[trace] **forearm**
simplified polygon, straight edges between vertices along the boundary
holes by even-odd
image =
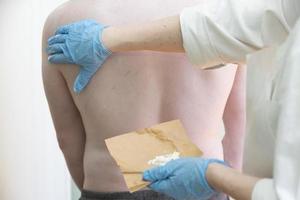
[[[110,27],[104,30],[102,38],[105,46],[113,52],[132,51],[148,50],[168,52],[184,52],[183,45],[179,16],[172,16],[159,20],[144,24],[132,25],[128,26],[116,27]]]
[[[75,138],[70,141],[65,141],[64,144],[60,144],[61,149],[63,153],[65,160],[71,176],[78,188],[81,189],[83,188],[84,177],[83,164],[85,138]]]
[[[75,159],[73,160],[68,158],[68,156],[64,155],[68,168],[68,169],[73,180],[77,187],[81,190],[83,187],[84,181],[83,164],[84,163],[78,163],[79,159]]]
[[[206,173],[206,176],[209,184],[216,190],[220,192],[222,192],[232,197],[237,200],[251,200],[252,193],[254,188],[256,184],[259,180],[259,178],[244,175],[239,172],[238,171],[228,167],[218,164],[210,164]]]

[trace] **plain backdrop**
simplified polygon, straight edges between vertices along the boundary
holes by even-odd
[[[56,141],[55,134],[44,93],[43,88],[41,74],[41,40],[43,24],[48,14],[56,7],[64,1],[62,0],[0,0],[0,200],[69,200],[71,197],[71,181],[64,162],[62,154],[59,149]]]

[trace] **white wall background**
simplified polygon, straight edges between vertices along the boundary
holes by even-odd
[[[41,75],[41,40],[43,24],[48,14],[58,5],[64,0],[0,0],[0,200],[70,200],[70,178],[65,166],[64,160],[56,142],[55,134],[43,90]]]

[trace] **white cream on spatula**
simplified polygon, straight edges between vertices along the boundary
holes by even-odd
[[[175,151],[176,152],[174,152],[170,154],[161,155],[157,156],[153,159],[148,161],[148,164],[151,165],[162,166],[169,162],[170,161],[175,160],[180,158],[180,153]]]

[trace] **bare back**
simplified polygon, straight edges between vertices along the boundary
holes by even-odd
[[[86,89],[80,95],[76,95],[72,90],[74,80],[78,72],[78,67],[63,65],[55,68],[62,76],[81,118],[85,133],[84,170],[84,188],[93,191],[123,191],[127,190],[116,164],[109,155],[104,143],[104,139],[162,122],[179,118],[184,124],[192,140],[204,151],[206,156],[222,158],[223,154],[221,142],[218,132],[221,125],[223,112],[232,86],[236,70],[235,66],[212,71],[202,71],[191,66],[184,55],[148,52],[114,54],[95,75]],[[77,20],[91,18],[106,24],[117,25],[132,23],[139,23],[178,13],[186,6],[198,4],[201,0],[186,0],[182,1],[164,0],[141,1],[137,0],[103,0],[99,1],[85,0],[78,0],[69,2],[56,10],[57,21],[50,25],[53,29],[46,34],[51,35],[57,26]],[[44,67],[52,67],[44,58]]]

